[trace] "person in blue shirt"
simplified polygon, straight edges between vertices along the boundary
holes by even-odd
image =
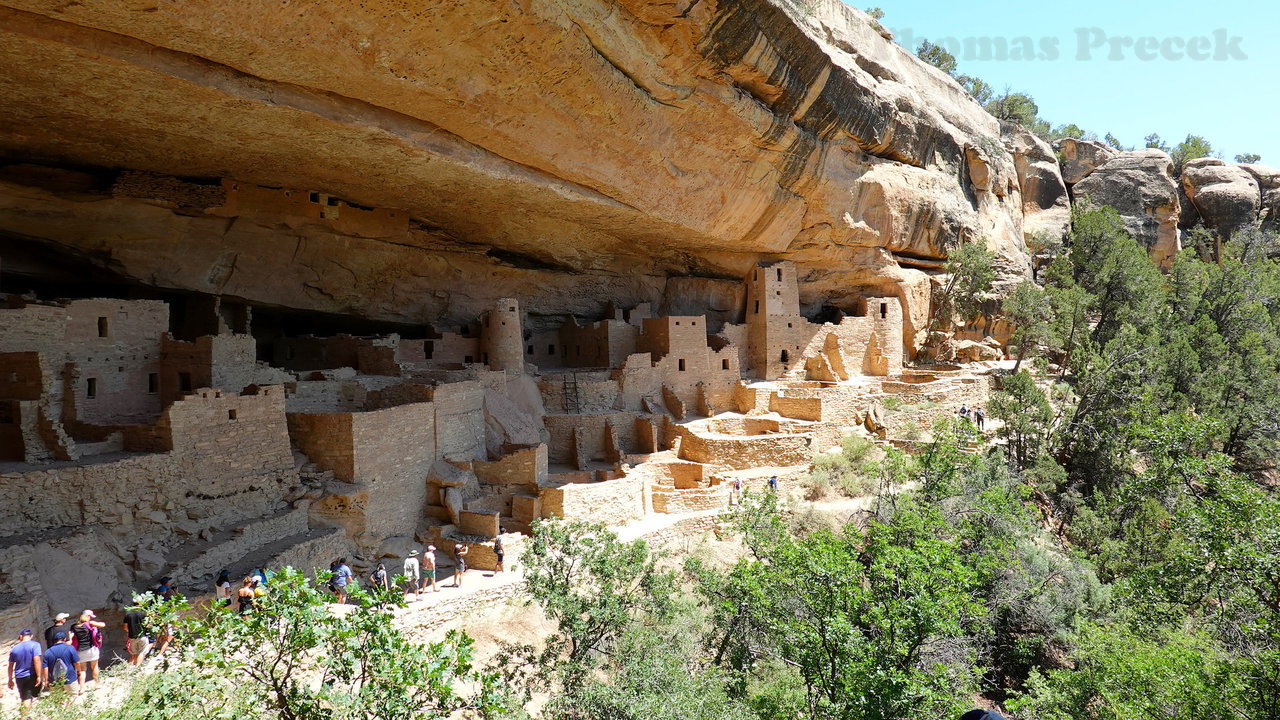
[[[50,692],[61,686],[74,686],[73,690],[75,694],[80,695],[79,676],[75,665],[80,662],[80,657],[74,646],[74,637],[71,633],[63,631],[55,631],[52,636],[53,641],[43,655],[43,663],[41,683],[46,690]]]
[[[39,694],[42,668],[42,655],[40,643],[32,639],[33,633],[32,629],[23,629],[19,635],[19,643],[10,651],[8,666],[8,688],[18,688],[20,700],[24,707],[30,707]]]
[[[331,581],[337,596],[336,601],[340,604],[345,604],[347,597],[347,588],[349,583],[354,576],[353,571],[346,565],[345,558],[339,558],[333,568],[333,576]]]

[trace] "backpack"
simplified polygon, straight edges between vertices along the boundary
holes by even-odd
[[[96,648],[101,648],[104,638],[104,636],[100,629],[91,624],[88,625],[92,646]]]

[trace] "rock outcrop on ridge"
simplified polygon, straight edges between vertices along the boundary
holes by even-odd
[[[7,109],[0,121],[0,233],[21,248],[36,243],[140,283],[275,306],[409,323],[462,321],[499,296],[520,296],[534,315],[599,315],[607,301],[680,305],[679,289],[695,288],[733,315],[737,279],[760,260],[788,259],[798,263],[803,307],[842,306],[865,294],[895,294],[904,301],[907,345],[916,343],[928,318],[929,276],[959,241],[986,238],[1006,279],[1028,272],[1024,236],[1029,230],[1061,235],[1068,220],[1066,189],[1049,146],[1017,127],[1002,127],[950,78],[891,41],[877,22],[836,0],[686,0],[662,5],[636,0],[503,3],[280,2],[255,0],[239,3],[0,0],[0,87]],[[396,222],[363,231],[306,217],[273,217],[115,192],[103,169],[145,171],[215,185],[221,180],[341,198],[343,213],[385,208]]]

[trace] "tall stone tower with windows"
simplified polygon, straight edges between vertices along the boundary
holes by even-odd
[[[780,378],[796,363],[802,362],[798,340],[801,328],[808,322],[799,313],[798,283],[794,264],[788,261],[755,267],[747,278],[747,294],[746,319],[748,327],[748,372],[762,379],[770,380]]]

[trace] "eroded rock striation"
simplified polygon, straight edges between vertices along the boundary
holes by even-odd
[[[1066,191],[1047,147],[1018,129],[1004,129],[952,80],[892,42],[862,13],[833,0],[808,4],[804,14],[784,0],[693,1],[656,5],[636,0],[576,0],[566,3],[404,5],[339,2],[305,7],[254,0],[237,6],[163,1],[151,8],[98,0],[69,5],[45,0],[5,0],[0,6],[5,113],[0,151],[16,162],[142,170],[217,185],[221,180],[292,191],[289,220],[229,209],[216,193],[180,204],[158,192],[114,191],[99,175],[60,177],[10,167],[0,188],[0,231],[43,240],[134,281],[264,304],[402,322],[461,322],[504,294],[520,295],[533,313],[601,315],[607,300],[677,304],[671,279],[735,280],[764,258],[797,262],[804,307],[849,306],[866,292],[897,295],[906,302],[905,341],[914,345],[927,316],[928,272],[961,240],[987,238],[1008,277],[1027,272],[1023,235],[1028,228],[1062,234]],[[339,226],[332,217],[372,209],[399,213],[395,223]],[[341,210],[318,216],[292,201],[319,195],[343,199]]]

